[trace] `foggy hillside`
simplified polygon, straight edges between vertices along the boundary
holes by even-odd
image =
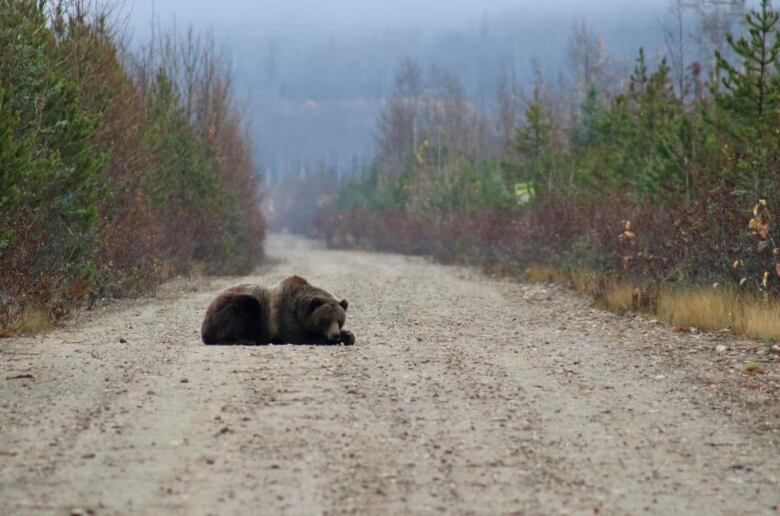
[[[231,57],[238,89],[250,111],[256,145],[269,179],[292,172],[315,169],[323,165],[346,175],[363,169],[372,157],[376,119],[382,99],[391,94],[395,70],[402,58],[411,57],[426,71],[434,66],[457,78],[477,107],[489,113],[495,110],[496,86],[500,78],[514,79],[520,87],[529,84],[538,65],[546,76],[571,81],[566,46],[575,21],[585,21],[589,29],[604,40],[610,57],[610,66],[624,71],[633,61],[641,45],[652,59],[664,49],[662,26],[670,21],[667,0],[645,0],[640,2],[526,1],[495,1],[417,2],[287,2],[282,6],[266,2],[235,1],[228,6],[211,2],[169,1],[156,3],[146,0],[133,3],[130,22],[138,41],[145,41],[152,14],[163,24],[213,29]]]

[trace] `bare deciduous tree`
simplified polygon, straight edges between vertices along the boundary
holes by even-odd
[[[681,101],[685,103],[692,86],[695,91],[694,94],[697,98],[701,89],[698,84],[702,69],[701,62],[695,60],[693,45],[697,43],[699,60],[707,60],[705,66],[710,69],[714,63],[714,51],[724,51],[723,45],[728,34],[734,30],[735,24],[745,12],[746,0],[669,0],[669,21],[662,25],[663,34],[673,79]],[[687,27],[693,20],[693,14],[698,18],[698,29],[693,34]]]
[[[601,89],[605,80],[608,62],[608,51],[604,39],[589,28],[584,19],[576,19],[574,23],[568,40],[567,51],[569,63],[573,72],[577,101],[581,100],[589,89],[593,87]]]

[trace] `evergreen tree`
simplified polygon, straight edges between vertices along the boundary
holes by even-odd
[[[776,116],[780,103],[780,77],[778,73],[778,58],[780,54],[780,40],[777,36],[778,23],[780,15],[771,9],[771,0],[761,0],[760,11],[753,11],[747,15],[748,37],[741,37],[735,40],[731,33],[726,37],[729,46],[741,61],[741,66],[732,65],[718,50],[716,53],[717,67],[721,74],[720,84],[715,84],[714,95],[718,107],[729,113],[742,125],[753,126],[757,123],[763,125]]]
[[[762,0],[759,10],[754,10],[746,16],[747,36],[736,39],[730,34],[727,39],[729,46],[739,60],[739,64],[730,63],[720,52],[716,52],[717,68],[721,80],[712,87],[716,109],[711,118],[718,130],[725,138],[721,146],[726,164],[723,176],[727,183],[733,185],[733,193],[753,198],[770,194],[774,187],[774,164],[780,150],[774,130],[780,120],[780,70],[777,65],[780,54],[780,41],[778,34],[780,15],[772,9],[770,0]]]
[[[648,69],[644,52],[644,48],[640,47],[636,66],[630,77],[629,89],[630,93],[634,96],[642,95],[646,91],[648,80]]]
[[[146,134],[149,147],[148,159],[151,164],[148,187],[159,208],[165,212],[170,210],[191,211],[198,209],[207,212],[217,185],[217,171],[206,154],[203,144],[197,138],[187,117],[178,92],[165,71],[160,70],[149,94],[148,105],[150,121]]]
[[[647,79],[643,94],[635,95],[637,106],[636,121],[638,130],[636,144],[641,150],[641,155],[644,162],[636,179],[636,184],[640,194],[655,200],[690,191],[687,156],[689,147],[690,127],[687,116],[682,109],[681,101],[675,94],[674,86],[670,74],[670,69],[664,59],[657,70]]]
[[[572,138],[572,143],[576,150],[585,150],[594,144],[598,136],[598,129],[597,125],[603,114],[604,110],[595,86],[591,86],[587,92],[585,98],[580,106],[580,115],[577,126]]]
[[[554,189],[556,181],[554,152],[553,147],[553,124],[551,114],[543,100],[538,86],[534,92],[534,98],[525,109],[525,123],[517,129],[517,148],[521,161],[514,169],[517,175],[516,180],[531,183],[536,193],[549,193]]]
[[[30,232],[45,231],[52,236],[47,240],[48,252],[41,252],[39,256],[61,261],[63,255],[74,261],[83,256],[87,247],[86,240],[97,219],[98,203],[104,191],[100,175],[106,156],[94,150],[92,143],[98,132],[98,120],[85,111],[82,100],[83,94],[70,72],[63,64],[63,57],[46,25],[45,2],[29,0],[0,0],[0,227],[4,230],[0,236],[0,249],[15,237],[7,228],[15,228]]]
[[[691,191],[689,182],[690,125],[670,78],[670,69],[664,60],[651,75],[645,60],[644,53],[641,49],[627,92],[616,98],[608,110],[596,118],[590,145],[581,157],[576,176],[581,186],[595,191],[612,190],[631,194],[639,200],[656,201]]]

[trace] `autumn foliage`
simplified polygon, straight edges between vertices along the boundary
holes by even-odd
[[[263,257],[264,222],[259,209],[259,183],[244,122],[232,96],[229,72],[212,45],[170,35],[149,46],[142,55],[130,55],[124,49],[108,15],[81,2],[46,2],[38,0],[0,0],[0,330],[11,333],[23,327],[25,315],[32,309],[55,317],[101,296],[123,296],[141,293],[175,274],[186,274],[195,269],[236,274],[247,271]],[[176,74],[185,56],[194,72],[185,79]],[[178,48],[178,53],[163,53],[163,41],[169,49]]]
[[[399,70],[396,94],[379,120],[377,161],[364,177],[347,185],[318,220],[317,232],[335,246],[361,246],[406,253],[429,254],[445,262],[465,262],[524,271],[535,263],[570,272],[589,271],[622,285],[642,303],[653,303],[652,291],[697,287],[729,289],[761,297],[780,292],[780,255],[774,211],[780,210],[780,139],[780,38],[780,17],[767,0],[745,18],[741,35],[725,37],[709,71],[697,62],[676,76],[665,58],[651,66],[641,50],[631,74],[616,81],[620,88],[604,86],[607,81],[584,76],[567,95],[556,97],[539,73],[529,94],[522,94],[518,117],[511,111],[511,97],[502,91],[497,119],[475,111],[449,80],[441,84],[405,63]]]

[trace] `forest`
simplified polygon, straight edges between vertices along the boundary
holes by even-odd
[[[109,4],[83,1],[0,0],[0,331],[10,334],[47,326],[79,306],[92,306],[98,299],[140,295],[181,274],[247,274],[262,260],[267,217],[272,228],[319,236],[335,247],[355,247],[431,256],[443,262],[479,265],[492,273],[567,284],[594,297],[599,305],[617,312],[644,311],[679,328],[730,329],[761,338],[779,337],[780,248],[773,216],[780,204],[778,169],[780,122],[780,20],[770,0],[750,3],[740,0],[670,0],[664,23],[654,25],[663,52],[638,46],[630,60],[612,53],[603,36],[586,19],[574,17],[560,61],[565,74],[537,60],[530,75],[502,65],[519,52],[503,26],[485,14],[473,32],[432,38],[434,62],[411,52],[396,65],[390,92],[376,67],[355,83],[355,92],[342,91],[351,60],[345,57],[337,68],[340,82],[302,57],[295,69],[273,45],[257,53],[267,76],[260,96],[297,102],[311,93],[306,85],[321,84],[321,95],[302,102],[302,109],[360,105],[361,117],[376,111],[372,159],[357,156],[362,141],[333,150],[340,167],[325,159],[319,167],[303,162],[316,154],[318,135],[300,136],[311,119],[297,118],[298,133],[281,130],[276,139],[300,135],[268,159],[279,167],[264,168],[251,118],[258,113],[244,102],[248,80],[235,77],[231,54],[208,33],[153,21],[143,40],[131,42]],[[342,117],[320,114],[317,124],[334,124],[320,143],[367,134],[360,121],[348,132],[338,120],[356,113],[346,106]],[[480,47],[466,74],[441,57],[444,40],[459,48]],[[288,150],[300,148],[298,173]],[[376,96],[361,102],[364,86],[374,90]],[[306,81],[287,84],[295,74]]]
[[[181,33],[158,30],[140,50],[130,52],[111,9],[96,3],[32,0],[0,0],[0,331],[11,334],[43,330],[76,307],[91,306],[100,298],[138,295],[175,276],[194,272],[235,273],[250,271],[262,257],[265,225],[260,208],[260,180],[245,119],[234,97],[231,73],[212,38],[192,30]]]
[[[311,191],[312,182],[304,182],[315,232],[336,247],[359,247],[432,256],[443,262],[477,264],[497,274],[520,274],[532,281],[559,281],[591,295],[603,306],[619,312],[646,311],[684,330],[732,328],[739,333],[765,338],[779,337],[777,294],[780,289],[780,258],[774,214],[780,207],[780,38],[780,16],[769,0],[750,6],[731,1],[726,8],[703,1],[695,11],[712,57],[695,61],[686,49],[682,25],[691,18],[685,4],[675,1],[680,26],[664,32],[667,53],[655,63],[638,47],[632,71],[624,76],[609,74],[609,57],[599,36],[584,23],[574,26],[568,49],[574,81],[564,87],[538,70],[531,87],[524,89],[504,78],[498,82],[495,113],[477,109],[455,77],[436,67],[426,70],[410,58],[397,68],[394,92],[377,118],[376,157],[362,176],[334,190],[334,181],[323,180],[319,193]],[[291,180],[286,189],[301,189]]]

